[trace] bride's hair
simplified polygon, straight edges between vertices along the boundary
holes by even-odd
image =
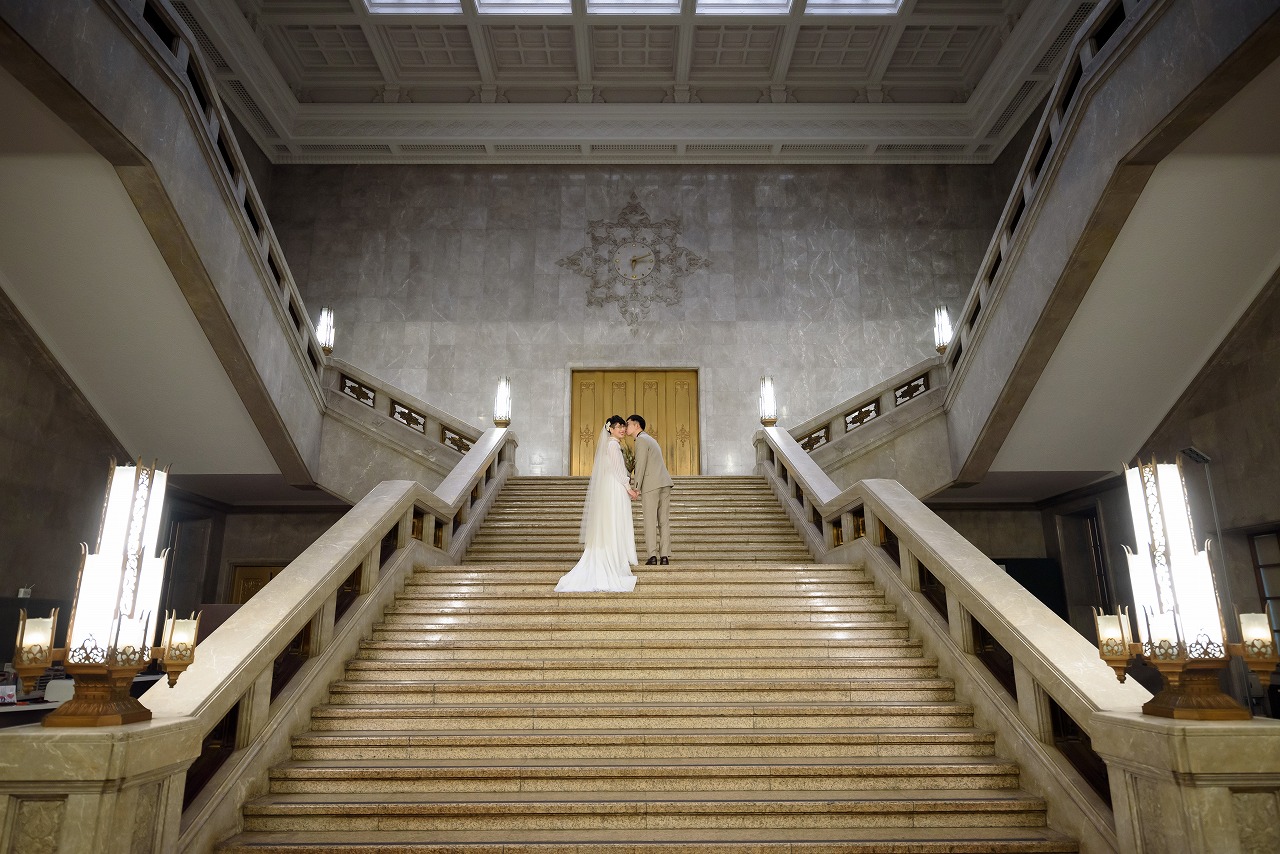
[[[606,422],[606,428],[610,428],[614,426],[626,426],[626,421],[618,415],[612,415]]]

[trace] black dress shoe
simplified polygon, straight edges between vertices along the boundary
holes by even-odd
[[[670,562],[668,557],[664,556],[659,560],[659,564],[664,566],[669,565]]]
[[[660,562],[656,556],[650,556],[646,562],[646,565],[656,565]]]

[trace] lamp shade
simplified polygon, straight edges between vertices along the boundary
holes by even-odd
[[[938,306],[935,310],[935,319],[934,329],[935,347],[940,353],[945,351],[950,342],[953,333],[948,311],[945,306]]]
[[[81,570],[67,640],[67,662],[74,664],[116,664],[150,659],[150,630],[159,600],[165,560],[163,554],[156,555],[155,545],[159,535],[167,472],[152,465],[117,465],[113,460],[98,548],[91,554],[84,545]]]
[[[1220,657],[1225,655],[1223,626],[1218,599],[1207,552],[1197,549],[1180,468],[1177,464],[1157,464],[1153,462],[1126,469],[1126,483],[1138,548],[1136,553],[1126,549],[1132,590],[1139,615],[1138,630],[1143,644],[1185,643],[1192,657]]]
[[[330,307],[322,307],[316,332],[319,343],[326,353],[332,352],[335,334],[334,313]]]
[[[761,423],[766,426],[773,426],[777,421],[777,405],[773,379],[770,375],[761,378],[760,385],[759,410]]]
[[[510,378],[502,377],[499,382],[495,397],[493,421],[496,426],[504,427],[509,426],[511,419],[511,389]]]

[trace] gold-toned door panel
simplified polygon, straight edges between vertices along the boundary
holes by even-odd
[[[589,475],[595,454],[595,440],[606,418],[614,414],[625,417],[637,412],[646,419],[646,430],[661,446],[669,471],[674,475],[700,474],[698,423],[697,371],[643,371],[575,371],[572,375],[572,396],[571,419],[572,431],[570,471],[574,475]]]

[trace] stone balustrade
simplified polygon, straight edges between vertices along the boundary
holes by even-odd
[[[287,754],[292,734],[306,727],[312,707],[324,701],[328,688],[413,571],[424,566],[457,564],[514,466],[515,435],[497,427],[486,431],[434,491],[412,481],[387,481],[374,488],[338,522],[199,645],[195,663],[171,690],[162,682],[141,698],[155,717],[147,723],[97,729],[50,729],[32,725],[0,731],[0,828],[5,828],[4,851],[35,850],[68,854],[169,854],[207,851],[239,828],[244,800],[264,788],[268,768]]]
[[[846,486],[866,478],[889,478],[900,482],[916,494],[929,494],[950,484],[952,478],[944,406],[949,371],[940,356],[934,356],[906,369],[860,394],[788,430],[789,433],[833,481]]]
[[[1274,802],[1280,791],[1280,721],[1219,722],[1171,720],[1142,715],[1139,709],[1152,695],[1132,680],[1120,684],[1093,645],[944,522],[898,482],[872,479],[841,490],[787,431],[773,426],[756,434],[757,470],[767,479],[818,561],[865,564],[889,600],[901,611],[963,697],[975,705],[976,719],[997,731],[1000,747],[1020,763],[1028,786],[1048,799],[1051,825],[1081,841],[1081,851],[1243,852],[1267,850],[1274,842]],[[1251,799],[1240,792],[1262,793]]]

